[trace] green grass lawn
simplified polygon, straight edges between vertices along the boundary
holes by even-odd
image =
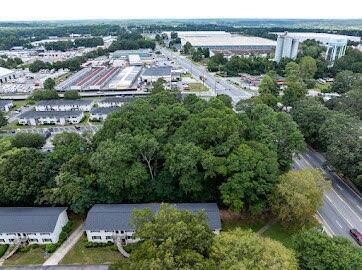
[[[29,101],[27,100],[13,100],[13,104],[14,106],[11,110],[19,109],[20,108],[28,104]]]
[[[37,248],[32,248],[32,249],[26,252],[19,252],[15,253],[12,257],[8,259],[4,262],[4,266],[9,266],[30,265],[39,265],[43,264],[48,257],[44,257],[44,251],[43,247],[39,246],[35,247]]]
[[[63,259],[59,264],[98,264],[111,263],[115,263],[119,261],[123,258],[121,254],[117,251],[112,250],[110,246],[102,247],[86,248],[87,239],[85,235],[83,235],[73,248],[69,252]]]
[[[330,91],[332,86],[332,84],[330,83],[326,83],[324,84],[317,82],[315,86],[315,88],[319,90],[320,92],[325,93]]]
[[[291,248],[292,246],[292,238],[294,234],[299,233],[296,231],[292,231],[282,227],[280,223],[275,223],[266,231],[262,234],[262,235],[278,241],[284,244],[286,247]]]
[[[193,92],[204,92],[208,91],[208,89],[204,84],[200,83],[191,83],[187,86],[189,86],[189,89],[186,91]]]

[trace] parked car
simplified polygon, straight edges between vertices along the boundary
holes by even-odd
[[[362,233],[360,232],[356,229],[350,229],[350,234],[356,241],[361,247],[362,245]]]

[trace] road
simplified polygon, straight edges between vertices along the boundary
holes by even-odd
[[[318,211],[317,216],[322,223],[327,232],[332,235],[345,236],[352,239],[349,234],[349,229],[355,228],[362,232],[362,197],[354,191],[346,184],[342,180],[338,175],[331,171],[331,169],[323,166],[325,159],[321,154],[309,148],[307,152],[294,159],[294,163],[293,165],[294,169],[316,168],[320,169],[331,182],[332,186],[332,190],[326,191],[323,198],[324,202],[323,206]]]
[[[242,99],[247,99],[253,96],[253,94],[245,90],[239,88],[234,85],[229,83],[222,78],[218,78],[208,72],[204,66],[200,66],[195,64],[190,60],[186,57],[172,51],[166,48],[158,47],[158,50],[167,57],[174,60],[181,66],[185,69],[192,73],[192,75],[198,80],[202,75],[205,79],[204,83],[217,94],[225,94],[230,96],[235,104]]]

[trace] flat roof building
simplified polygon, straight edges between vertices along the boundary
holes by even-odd
[[[0,207],[0,244],[15,244],[20,241],[32,244],[44,244],[57,243],[62,229],[67,224],[68,219],[65,207]]]
[[[152,67],[145,69],[142,75],[141,76],[141,80],[147,83],[156,81],[159,79],[163,79],[167,82],[170,82],[171,80],[172,71],[172,67],[168,66],[164,66],[160,67]]]
[[[21,114],[18,118],[18,123],[21,125],[32,125],[32,126],[49,124],[60,125],[72,124],[76,124],[80,123],[84,116],[83,111],[29,111]]]
[[[95,204],[90,210],[87,215],[84,228],[86,232],[88,241],[95,242],[113,242],[115,237],[121,237],[123,243],[130,243],[138,241],[138,239],[133,239],[134,229],[130,223],[133,210],[149,208],[154,213],[158,211],[161,205],[157,203],[149,203],[147,204]],[[205,211],[207,217],[207,221],[210,228],[215,233],[219,233],[221,229],[221,224],[218,206],[216,203],[178,203],[173,205],[179,210],[187,210],[194,212]]]

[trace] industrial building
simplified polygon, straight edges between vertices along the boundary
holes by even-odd
[[[137,209],[142,209],[149,208],[154,213],[158,211],[161,205],[157,203],[149,203],[147,204],[96,204],[88,212],[84,227],[88,241],[102,243],[113,242],[117,239],[121,239],[121,243],[134,243],[140,240],[133,237],[134,229],[130,223],[132,212]],[[208,224],[211,230],[217,235],[221,229],[221,222],[218,207],[216,203],[178,203],[174,205],[178,210],[187,210],[193,212],[197,212],[204,211],[206,215]]]
[[[332,66],[334,61],[340,57],[344,56],[346,49],[348,40],[358,42],[362,41],[360,37],[349,36],[332,34],[324,33],[291,33],[287,32],[281,33],[272,33],[278,36],[276,49],[275,54],[275,61],[280,62],[282,58],[287,58],[296,59],[298,53],[299,43],[308,40],[315,40],[323,44],[327,49],[325,59],[329,61]]]
[[[83,111],[29,111],[21,114],[18,118],[18,123],[21,125],[33,125],[31,126],[50,124],[55,125],[78,124],[80,123],[84,116]]]
[[[107,67],[103,66],[93,67],[87,67],[78,72],[66,80],[57,85],[56,88],[57,91],[65,91],[69,90],[88,91],[113,90],[136,89],[138,85],[134,85],[138,78],[142,70],[142,66],[132,66],[123,68],[119,67]]]
[[[141,76],[141,80],[146,83],[151,83],[157,81],[158,79],[162,79],[166,81],[167,82],[171,82],[172,74],[172,67],[168,66],[163,66],[161,67],[152,67],[145,69],[142,75]]]
[[[236,34],[232,34],[227,32],[221,31],[194,31],[184,32],[180,31],[182,32],[177,32],[178,36],[181,40],[181,45],[184,46],[188,41],[193,47],[208,48],[213,52],[222,52],[238,54],[264,53],[269,53],[273,51],[276,45],[275,41],[263,38],[258,37],[244,36]]]

